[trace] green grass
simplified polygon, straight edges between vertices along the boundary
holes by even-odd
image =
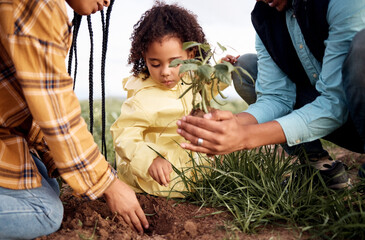
[[[193,191],[184,193],[187,201],[203,206],[215,207],[221,211],[229,211],[234,217],[234,225],[243,232],[254,233],[267,224],[278,225],[295,229],[301,233],[308,233],[316,239],[365,239],[365,213],[364,196],[359,190],[365,187],[365,181],[361,180],[351,189],[336,191],[327,188],[319,174],[315,171],[305,166],[297,164],[293,159],[284,155],[278,147],[271,148],[264,147],[248,151],[240,151],[223,156],[222,163],[219,157],[214,159],[211,166],[193,166],[196,174],[193,178],[186,178],[184,173],[180,173],[183,181]],[[121,100],[107,99],[106,104],[106,113],[107,127],[106,134],[108,161],[113,163],[115,158],[112,141],[109,129],[111,125],[120,114]],[[100,147],[101,127],[101,112],[100,101],[96,101],[94,105],[94,136]],[[242,107],[242,103],[229,103],[223,106],[234,112],[241,111],[237,106]],[[81,101],[82,114],[88,122],[88,101]]]
[[[203,166],[194,166],[198,176],[202,176],[198,182],[182,176],[182,180],[194,191],[184,193],[188,201],[203,206],[210,206],[224,209],[234,215],[234,223],[240,230],[250,233],[254,233],[267,224],[282,226],[295,229],[301,233],[309,233],[313,238],[326,239],[365,239],[365,227],[364,196],[358,191],[364,187],[365,181],[360,181],[351,189],[336,191],[327,188],[318,172],[306,166],[298,164],[292,158],[286,157],[276,145],[274,148],[264,147],[248,151],[240,151],[225,155],[223,161],[219,158],[215,159],[211,167]]]

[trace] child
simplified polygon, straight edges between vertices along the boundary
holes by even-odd
[[[182,42],[193,41],[201,43],[206,43],[205,35],[197,22],[196,16],[187,10],[176,5],[168,5],[157,2],[152,8],[145,13],[134,27],[134,31],[131,38],[132,45],[128,62],[133,65],[133,76],[123,80],[124,89],[128,91],[127,100],[123,103],[120,116],[112,126],[111,131],[116,152],[118,174],[119,178],[133,187],[136,192],[145,192],[159,196],[184,197],[178,191],[187,191],[172,168],[172,164],[180,170],[185,167],[191,166],[191,160],[187,152],[177,145],[185,140],[176,133],[177,127],[175,121],[189,114],[192,109],[192,96],[191,91],[182,98],[178,98],[188,87],[180,82],[179,67],[172,68],[168,67],[172,60],[194,58],[197,49],[182,50]],[[187,74],[183,80],[189,81]],[[161,154],[164,158],[160,157],[155,151]]]

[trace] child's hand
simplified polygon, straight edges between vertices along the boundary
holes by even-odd
[[[240,57],[239,55],[236,57],[235,57],[231,55],[228,55],[224,57],[220,60],[223,61],[230,62],[232,64],[236,63],[238,58]]]
[[[172,167],[170,163],[166,160],[160,157],[158,157],[154,159],[148,170],[148,172],[153,179],[161,185],[167,187],[170,181],[170,174],[172,171]]]

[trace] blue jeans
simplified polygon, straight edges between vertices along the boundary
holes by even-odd
[[[21,190],[8,189],[0,187],[0,239],[32,239],[41,236],[50,234],[58,230],[61,224],[63,217],[63,206],[61,201],[59,198],[59,188],[56,179],[48,177],[46,168],[42,162],[37,157],[33,155],[33,158],[42,176],[42,186],[38,188]]]
[[[344,62],[342,70],[344,88],[347,99],[347,104],[350,115],[346,123],[337,130],[322,138],[351,151],[361,153],[365,153],[365,72],[364,68],[365,64],[365,30],[361,30],[354,38],[350,49],[346,59]],[[329,155],[323,148],[319,139],[314,141],[305,143],[290,147],[285,144],[282,145],[286,152],[291,155],[298,155],[304,151],[309,158],[321,158]],[[249,105],[256,101],[255,86],[247,77],[240,77],[234,73],[232,76],[235,88],[237,92]],[[314,87],[304,88],[297,87],[297,93],[295,109],[300,108],[306,104],[312,102],[319,94]],[[257,56],[254,54],[241,55],[236,64],[247,70],[256,81],[257,75]]]

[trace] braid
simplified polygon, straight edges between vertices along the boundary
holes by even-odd
[[[91,19],[91,15],[87,16],[88,27],[90,39],[90,48],[89,67],[89,124],[90,132],[93,133],[93,125],[94,121],[93,112],[93,54],[94,50],[93,35],[92,24]]]
[[[114,0],[111,0],[108,9],[107,7],[106,19],[105,19],[103,10],[101,10],[101,16],[103,35],[102,49],[101,70],[102,112],[102,142],[101,151],[107,160],[107,152],[105,134],[106,123],[105,106],[105,66],[109,31],[110,17]],[[87,18],[90,41],[91,46],[90,46],[89,71],[89,100],[90,132],[93,133],[93,125],[94,121],[93,110],[93,66],[94,50],[93,33],[92,26],[91,17],[90,14]],[[74,12],[74,17],[72,21],[74,29],[73,30],[73,37],[72,42],[69,53],[68,66],[68,74],[71,75],[72,69],[72,65],[73,57],[75,57],[74,74],[74,84],[73,88],[75,89],[77,70],[78,61],[77,60],[77,38],[79,30],[81,24],[82,16]]]
[[[81,24],[82,16],[74,12],[74,17],[72,21],[74,27],[73,32],[73,37],[72,42],[69,53],[68,67],[68,71],[69,75],[71,75],[72,67],[71,68],[72,64],[73,52],[75,55],[75,63],[74,76],[74,80],[73,89],[75,89],[76,78],[77,74],[77,67],[78,63],[77,58],[77,38],[79,30]]]
[[[105,134],[106,117],[105,114],[105,67],[108,40],[109,30],[110,21],[110,17],[114,1],[115,0],[111,0],[106,15],[106,20],[105,22],[104,15],[104,11],[101,11],[101,17],[103,29],[103,41],[102,45],[101,74],[101,88],[102,94],[101,92],[102,98],[102,152],[104,155],[106,159],[107,157],[107,152]]]
[[[75,38],[75,28],[76,14],[78,13],[74,12],[74,17],[72,21],[72,24],[74,28],[73,29],[73,37],[70,49],[69,50],[68,68],[68,74],[71,75],[72,67],[73,50],[74,46]]]

